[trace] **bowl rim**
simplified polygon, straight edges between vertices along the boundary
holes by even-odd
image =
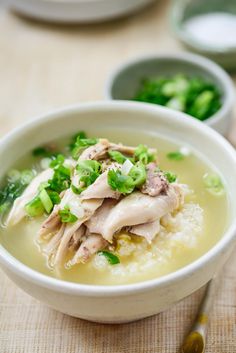
[[[189,32],[185,30],[182,26],[184,22],[182,15],[185,9],[188,5],[188,2],[182,2],[174,1],[171,7],[169,14],[171,26],[176,37],[186,45],[194,49],[195,50],[207,55],[234,55],[236,52],[236,46],[224,47],[221,48],[216,46],[210,46],[199,41],[195,39],[195,37]]]
[[[110,72],[105,83],[104,94],[104,98],[108,100],[118,100],[113,97],[112,92],[112,88],[114,84],[120,75],[120,74],[136,65],[143,63],[147,63],[154,60],[160,61],[164,61],[168,60],[188,63],[192,64],[201,69],[208,72],[221,83],[222,87],[223,98],[221,107],[215,114],[203,121],[207,125],[211,126],[217,124],[221,120],[229,116],[233,108],[236,95],[234,85],[232,80],[226,71],[213,61],[200,55],[190,53],[182,52],[177,53],[165,53],[159,54],[151,53],[147,55],[143,55],[138,57],[134,57],[125,61]],[[191,117],[192,119],[197,120],[195,117]],[[146,104],[152,104],[151,102]]]
[[[137,283],[120,285],[104,285],[82,284],[61,280],[48,276],[30,268],[22,263],[14,257],[0,244],[0,263],[7,271],[27,281],[56,292],[65,293],[72,295],[76,295],[94,297],[113,297],[129,295],[146,292],[155,288],[159,288],[176,283],[180,280],[190,277],[194,272],[201,269],[209,262],[222,252],[226,251],[236,240],[236,218],[231,223],[220,240],[208,251],[195,261],[171,273],[161,277]],[[97,112],[113,110],[128,111],[134,112],[137,111],[145,113],[147,112],[158,115],[160,113],[171,121],[181,121],[185,126],[190,127],[209,138],[215,140],[227,153],[236,166],[236,152],[229,142],[218,133],[209,127],[194,119],[189,118],[189,116],[180,112],[171,110],[167,108],[138,102],[122,101],[102,101],[98,102],[82,103],[68,106],[50,111],[18,127],[10,132],[0,140],[0,147],[17,138],[26,132],[33,131],[42,124],[47,124],[47,122],[59,119],[66,119],[66,114],[74,113],[93,112]]]

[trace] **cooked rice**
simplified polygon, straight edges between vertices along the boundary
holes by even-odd
[[[116,252],[121,260],[120,264],[113,266],[108,263],[105,257],[98,254],[93,257],[92,262],[92,266],[100,271],[107,270],[115,276],[125,276],[137,273],[158,265],[158,266],[168,262],[171,257],[174,256],[174,252],[184,248],[194,248],[203,229],[204,218],[203,215],[203,209],[197,204],[191,202],[183,205],[183,207],[177,212],[171,215],[166,216],[161,219],[161,226],[160,231],[151,244],[148,244],[144,238],[125,234],[119,235],[117,243]]]

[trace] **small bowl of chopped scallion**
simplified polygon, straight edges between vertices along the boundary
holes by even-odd
[[[121,100],[130,100],[160,105],[165,107],[183,112],[194,118],[203,122],[215,129],[222,134],[226,135],[229,128],[235,97],[233,84],[228,74],[215,63],[207,59],[200,56],[184,53],[184,54],[159,56],[142,58],[122,65],[110,76],[106,89],[106,97],[110,99]]]

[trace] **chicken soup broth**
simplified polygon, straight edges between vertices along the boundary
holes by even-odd
[[[227,225],[227,213],[228,205],[227,196],[217,171],[191,148],[158,135],[132,130],[91,129],[85,132],[89,137],[81,135],[75,145],[75,139],[71,142],[73,151],[79,153],[72,159],[67,140],[41,147],[21,160],[10,173],[10,180],[17,180],[17,172],[26,168],[34,170],[25,190],[15,198],[13,206],[2,203],[2,225],[0,233],[1,244],[17,259],[31,268],[52,277],[73,282],[102,285],[113,285],[134,283],[159,277],[171,273],[196,260],[210,249],[221,237]],[[100,144],[108,143],[100,140],[92,140],[90,136],[103,136],[111,142],[108,153],[95,157],[93,146],[98,150]],[[55,180],[55,173],[61,173],[58,178],[63,178],[65,189],[55,192],[54,184],[50,180]],[[32,185],[32,181],[37,185],[36,191],[28,192],[29,198],[24,200],[24,196]],[[115,144],[120,142],[124,145],[134,146],[134,149],[126,149]],[[64,160],[56,155],[58,149],[65,154]],[[37,184],[36,177],[44,172],[41,182]],[[68,169],[72,170],[73,177],[65,176]],[[47,169],[53,159],[54,167]],[[18,212],[22,208],[24,216]],[[65,185],[69,178],[71,184]]]

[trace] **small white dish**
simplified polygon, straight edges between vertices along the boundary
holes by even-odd
[[[156,0],[5,0],[8,5],[13,9],[26,16],[45,21],[51,22],[78,23],[90,23],[108,20],[130,14],[155,1]]]
[[[91,285],[72,283],[49,277],[26,266],[17,260],[0,245],[0,265],[8,276],[27,293],[55,309],[69,315],[97,322],[110,323],[127,322],[143,318],[161,312],[198,289],[210,280],[226,261],[231,253],[236,242],[236,183],[236,153],[233,147],[220,135],[205,125],[179,112],[155,105],[133,102],[111,102],[88,103],[60,109],[30,122],[8,134],[0,142],[1,178],[20,157],[34,148],[51,140],[70,135],[81,129],[86,131],[91,125],[99,124],[99,129],[111,128],[115,129],[118,123],[120,127],[132,129],[135,124],[135,129],[149,131],[153,134],[157,133],[179,141],[183,141],[197,151],[219,171],[224,180],[229,201],[228,224],[222,237],[214,247],[197,260],[171,274],[158,278],[135,284],[111,286]]]
[[[116,100],[127,100],[132,99],[140,86],[140,82],[145,78],[154,78],[166,75],[169,76],[181,73],[189,75],[189,76],[196,75],[204,78],[215,84],[219,88],[222,93],[222,107],[211,117],[204,121],[205,124],[213,128],[225,136],[229,130],[231,120],[235,101],[235,89],[232,81],[227,73],[218,65],[212,61],[201,56],[190,54],[185,52],[178,54],[152,55],[134,59],[124,63],[113,71],[108,78],[105,88],[105,98]]]

